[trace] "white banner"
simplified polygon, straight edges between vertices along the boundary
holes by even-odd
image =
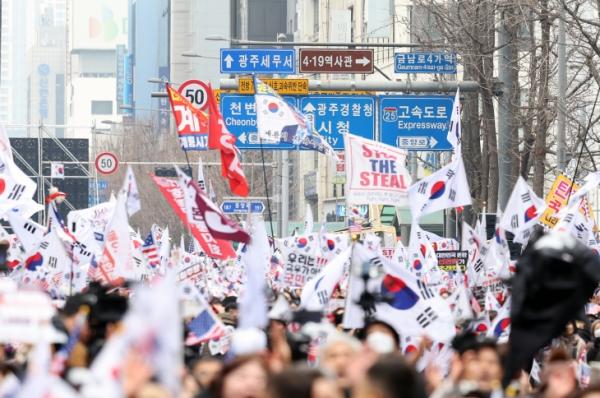
[[[345,139],[346,173],[348,202],[352,204],[377,204],[399,206],[408,206],[408,188],[412,182],[406,166],[407,151],[346,133]]]

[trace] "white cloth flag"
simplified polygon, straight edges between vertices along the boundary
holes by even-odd
[[[351,251],[351,247],[348,247],[327,264],[320,273],[306,283],[302,291],[301,298],[301,303],[300,307],[310,311],[321,311],[326,309],[332,294],[336,286],[342,278],[344,274],[345,266],[350,256]]]
[[[108,226],[106,236],[103,252],[98,264],[100,276],[108,283],[114,283],[119,278],[130,278],[134,277],[134,266],[132,256],[130,232],[127,215],[126,203],[127,197],[123,194],[119,194],[111,222]]]
[[[308,133],[306,120],[304,116],[282,98],[268,85],[256,78],[254,78],[256,110],[256,118],[258,134],[260,139],[270,143],[277,143],[281,141],[289,142],[300,143]]]
[[[600,184],[600,171],[588,174],[584,180],[584,185],[571,195],[568,202],[567,207],[573,207],[578,206],[580,202],[580,198],[585,196]]]
[[[32,214],[25,214],[25,210],[32,206],[31,199],[36,192],[37,184],[32,180],[9,158],[0,151],[0,216],[3,216],[8,210],[15,209],[25,217],[29,217]],[[31,208],[28,212],[32,211],[35,212],[40,210]]]
[[[412,216],[414,220],[418,220],[421,216],[445,209],[450,208],[455,208],[470,205],[472,201],[462,158],[458,153],[452,162],[429,176],[413,184],[409,189],[409,200]]]
[[[435,268],[437,268],[437,258],[431,242],[428,238],[426,233],[417,223],[413,223],[411,227],[410,241],[408,250],[409,268],[410,270],[416,277],[421,278]]]
[[[198,183],[200,188],[206,193],[207,193],[207,188],[203,170],[203,164],[202,159],[203,158],[199,157],[198,162]]]
[[[559,219],[553,229],[554,231],[565,232],[569,233],[588,246],[595,246],[597,243],[594,233],[594,222],[592,218],[589,218],[582,214],[581,206],[569,206],[563,209],[555,216]],[[580,196],[578,200],[581,202],[585,202],[585,197]]]
[[[514,234],[514,241],[518,243],[525,243],[528,239],[532,228],[536,225],[539,218],[543,213],[547,206],[545,201],[537,196],[520,175],[508,201],[503,215],[500,221],[499,227]]]
[[[306,211],[304,225],[304,234],[310,234],[312,233],[314,228],[314,224],[312,210],[310,204],[306,204]]]
[[[171,245],[170,241],[169,230],[167,226],[163,232],[160,241],[159,257],[160,261],[160,267],[158,271],[161,275],[165,273],[169,266],[169,262],[171,251]]]
[[[24,272],[22,283],[30,285],[37,285],[43,288],[44,290],[53,292],[56,297],[63,297],[69,293],[68,289],[63,289],[63,283],[65,279],[66,273],[70,272],[72,259],[66,249],[65,244],[59,234],[59,228],[52,226],[38,244],[36,248],[27,254],[24,263],[24,267],[28,272]]]
[[[64,165],[65,164],[61,163],[52,162],[51,165],[51,178],[54,179],[64,179],[65,175],[64,170]]]
[[[247,244],[241,257],[245,266],[246,278],[246,284],[245,289],[240,299],[239,322],[239,328],[262,328],[266,326],[268,321],[267,316],[268,312],[267,299],[265,294],[266,282],[266,267],[271,257],[270,247],[264,222],[255,215],[251,222],[251,234],[252,238],[249,244]]]
[[[6,214],[13,231],[18,238],[26,252],[34,250],[42,239],[46,232],[46,228],[39,224],[29,219],[25,218],[15,211],[11,211]]]
[[[411,178],[406,166],[407,151],[378,142],[350,134],[344,134],[346,173],[346,199],[349,204],[370,204],[400,206],[406,206],[408,202],[408,188],[411,182]]]
[[[141,205],[139,193],[134,173],[130,165],[127,168],[126,174],[121,191],[121,193],[125,194],[127,198],[127,212],[130,217],[141,209]]]
[[[457,156],[460,156],[461,140],[461,122],[460,115],[461,117],[460,98],[460,88],[457,88],[453,104],[452,112],[450,120],[450,125],[449,130],[447,134],[447,139],[454,149]]]
[[[99,255],[104,245],[106,228],[112,218],[115,209],[116,199],[112,196],[109,201],[94,206],[86,209],[76,210],[69,212],[67,216],[67,220],[68,228],[78,241],[86,245],[88,249]]]
[[[420,280],[403,269],[401,265],[393,262],[357,243],[353,248],[348,297],[344,319],[344,328],[364,327],[362,310],[356,303],[364,290],[364,282],[357,270],[364,269],[366,265],[378,269],[384,276],[370,279],[367,287],[369,291],[383,294],[391,299],[389,303],[380,303],[376,304],[375,318],[391,325],[401,335],[409,335],[414,336],[427,335],[435,342],[449,342],[455,335],[454,317],[447,302]]]

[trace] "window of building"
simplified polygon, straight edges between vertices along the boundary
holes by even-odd
[[[111,101],[91,101],[91,114],[96,115],[109,115],[113,113],[113,102]]]

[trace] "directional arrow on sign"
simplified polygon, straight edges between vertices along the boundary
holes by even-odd
[[[438,142],[434,137],[430,137],[429,143],[429,147],[432,148],[436,147],[435,146]]]
[[[369,64],[370,62],[370,60],[368,58],[364,57],[363,58],[359,58],[355,60],[355,63],[360,65],[365,66]]]
[[[310,102],[306,104],[303,109],[304,112],[311,113],[315,111],[316,109]]]
[[[233,59],[229,53],[224,59],[227,68],[230,69],[232,65]]]
[[[246,144],[246,134],[244,131],[243,133],[239,135],[238,139],[241,143]]]

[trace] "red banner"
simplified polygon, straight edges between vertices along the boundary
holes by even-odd
[[[175,119],[181,146],[184,151],[191,150],[204,150],[207,148],[208,136],[208,117],[206,113],[193,107],[190,102],[167,84],[166,87],[171,105],[173,115]]]
[[[235,258],[235,252],[230,242],[225,240],[215,239],[211,234],[205,224],[201,223],[190,224],[187,219],[184,200],[184,192],[178,181],[162,177],[152,176],[153,180],[170,205],[187,228],[191,230],[192,235],[196,238],[205,254],[212,258],[222,259]]]

